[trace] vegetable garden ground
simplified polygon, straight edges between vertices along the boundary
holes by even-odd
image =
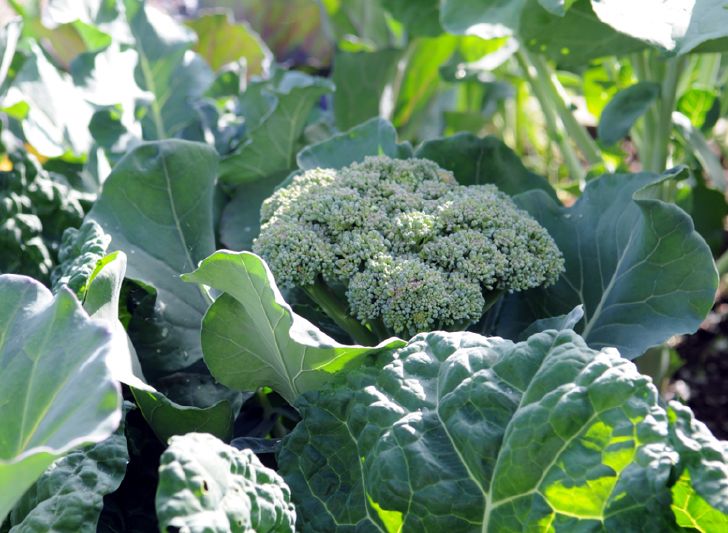
[[[728,11],[723,1],[491,0],[8,0],[0,9],[0,532],[283,532],[728,531],[728,292],[728,170]]]

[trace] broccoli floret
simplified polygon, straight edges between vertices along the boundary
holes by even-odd
[[[546,230],[493,185],[465,186],[458,184],[451,173],[424,159],[400,160],[374,156],[340,170],[314,169],[295,176],[289,185],[276,191],[261,207],[262,228],[253,250],[267,260],[279,284],[301,287],[359,342],[392,334],[409,335],[432,329],[463,329],[480,318],[498,294],[555,283],[564,267],[563,257]],[[360,329],[352,332],[351,315]],[[347,304],[336,304],[344,297]]]

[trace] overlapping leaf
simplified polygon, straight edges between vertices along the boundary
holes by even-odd
[[[337,343],[304,318],[295,314],[283,299],[265,262],[254,254],[247,252],[236,253],[225,251],[218,251],[200,264],[196,271],[184,276],[185,281],[207,285],[224,293],[209,309],[203,322],[202,341],[205,361],[213,376],[221,383],[235,390],[250,391],[268,385],[291,403],[302,392],[319,388],[339,373],[360,365],[367,355],[389,348],[401,346],[404,342],[395,338],[387,340],[374,347],[348,346]]]
[[[81,444],[98,442],[109,436],[118,425],[121,415],[119,385],[113,380],[107,362],[115,349],[110,331],[99,322],[91,321],[70,292],[64,289],[54,298],[49,290],[31,278],[4,274],[0,279],[0,352],[0,417],[3,422],[0,426],[0,522],[6,515],[19,497],[55,459]]]

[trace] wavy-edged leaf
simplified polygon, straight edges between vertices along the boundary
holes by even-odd
[[[71,531],[81,533],[96,533],[97,523],[104,504],[104,496],[115,491],[123,480],[129,458],[125,433],[125,425],[123,421],[109,438],[83,449],[73,451],[53,463],[24,495],[14,508],[10,516],[11,533],[18,533],[46,531]]]
[[[250,450],[240,450],[227,445],[208,434],[192,433],[182,436],[171,437],[169,446],[160,459],[159,480],[156,498],[156,509],[162,530],[172,529],[186,531],[190,533],[244,531],[291,533],[295,530],[296,511],[290,500],[290,490],[278,474],[264,466]]]
[[[380,359],[376,365],[348,373],[346,384],[302,395],[297,404],[303,420],[285,439],[278,457],[279,470],[291,488],[300,522],[308,530],[493,532],[550,528],[556,531],[670,531],[675,522],[670,507],[670,471],[676,455],[667,442],[668,421],[652,382],[614,350],[593,351],[574,333],[551,330],[518,344],[498,337],[488,338],[469,333],[428,333],[415,336],[406,347]]]
[[[339,373],[361,364],[366,356],[382,350],[402,346],[404,342],[395,338],[389,339],[374,347],[342,345],[326,335],[306,319],[294,313],[279,292],[268,266],[257,255],[247,252],[218,251],[202,262],[197,270],[184,276],[185,281],[207,285],[224,293],[209,309],[203,321],[202,341],[205,361],[213,376],[221,383],[235,390],[251,391],[263,386],[269,386],[291,403],[303,392],[319,388]]]
[[[181,282],[179,275],[195,268],[198,262],[214,251],[212,200],[217,164],[217,153],[206,145],[178,140],[168,140],[140,145],[127,154],[116,166],[105,183],[101,194],[88,216],[102,226],[112,238],[111,249],[124,251],[128,259],[127,277],[151,286],[157,291],[155,327],[140,331],[134,341],[146,375],[150,379],[188,367],[202,357],[199,336],[200,321],[210,302],[198,288]]]
[[[552,236],[565,257],[565,271],[555,285],[510,295],[504,299],[495,332],[508,338],[517,338],[519,333],[534,320],[566,314],[579,304],[584,305],[584,318],[577,328],[590,346],[598,349],[607,346],[617,347],[623,356],[632,359],[674,335],[691,332],[698,327],[711,308],[718,280],[710,249],[694,228],[691,218],[678,207],[655,198],[655,190],[674,176],[642,173],[606,175],[590,181],[579,200],[570,208],[561,207],[539,191],[527,192],[517,198],[517,203],[528,211]]]
[[[0,467],[0,523],[24,492],[53,461],[75,447],[104,440],[117,428],[121,415],[119,386],[112,378],[107,362],[116,348],[109,329],[99,322],[90,320],[74,296],[64,289],[54,298],[49,290],[33,279],[14,275],[1,275],[0,280],[0,372]]]
[[[120,347],[126,344],[128,351],[119,349],[113,359],[109,361],[114,377],[120,381],[130,386],[136,402],[149,425],[160,440],[165,443],[171,436],[197,431],[209,433],[223,439],[229,439],[232,435],[233,421],[243,399],[241,394],[225,390],[214,382],[208,373],[180,372],[158,379],[156,388],[147,383],[135,350],[118,318],[119,298],[126,270],[126,255],[120,250],[107,256],[100,262],[89,280],[84,306],[93,318],[105,320],[110,326]]]

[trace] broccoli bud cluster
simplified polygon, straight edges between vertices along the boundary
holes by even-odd
[[[261,213],[261,231],[253,250],[266,259],[278,282],[285,286],[309,287],[318,284],[346,287],[346,296],[351,313],[363,324],[400,335],[435,329],[463,328],[481,317],[490,298],[496,292],[521,290],[555,283],[564,267],[563,257],[546,230],[493,185],[462,186],[457,183],[452,174],[431,161],[420,159],[401,160],[381,156],[369,158],[340,170],[314,169],[295,176],[289,185],[278,190],[264,203]]]

